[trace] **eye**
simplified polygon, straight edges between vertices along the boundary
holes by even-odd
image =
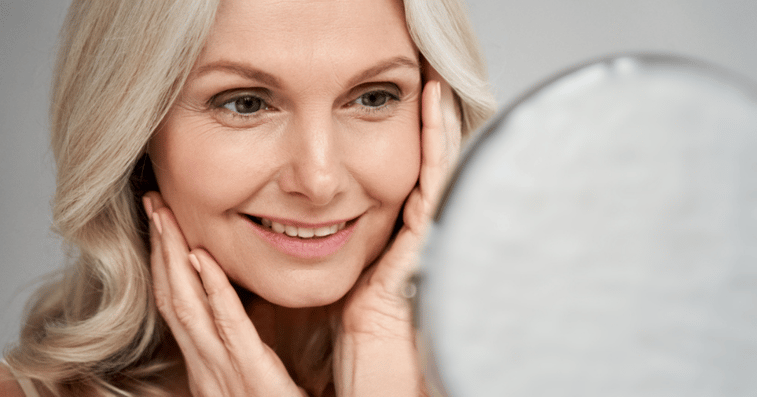
[[[398,95],[392,93],[385,90],[375,90],[363,94],[357,98],[353,103],[370,108],[379,108],[385,106],[388,102],[399,99]]]
[[[222,104],[222,107],[233,112],[243,115],[251,115],[261,110],[266,110],[268,107],[265,101],[257,96],[249,95],[243,95],[230,100]]]

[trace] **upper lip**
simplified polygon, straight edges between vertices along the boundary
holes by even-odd
[[[246,216],[260,219],[262,218],[267,219],[271,221],[286,225],[299,227],[306,228],[316,228],[330,226],[339,224],[344,222],[348,222],[353,220],[359,217],[360,215],[355,217],[337,220],[332,220],[324,222],[315,223],[311,223],[295,220],[261,215],[245,214]]]

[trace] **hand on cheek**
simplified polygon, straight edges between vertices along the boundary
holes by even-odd
[[[382,395],[418,396],[423,388],[422,379],[418,365],[410,308],[401,292],[417,263],[425,232],[449,173],[456,161],[460,149],[461,135],[459,112],[454,96],[449,86],[432,70],[422,95],[421,167],[418,184],[408,196],[404,211],[404,224],[390,247],[379,260],[366,271],[346,299],[335,345],[335,375],[338,394],[359,396]]]
[[[170,328],[182,352],[187,370],[192,396],[264,396],[279,395],[306,396],[305,392],[292,381],[281,361],[271,349],[262,342],[236,293],[222,269],[206,251],[199,249],[190,251],[171,211],[166,207],[158,193],[150,192],[143,199],[146,212],[150,220],[151,264],[155,301],[158,309]]]

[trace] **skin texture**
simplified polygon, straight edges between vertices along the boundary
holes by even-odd
[[[450,88],[421,60],[407,32],[400,2],[394,0],[334,2],[317,1],[223,0],[207,45],[181,95],[149,147],[161,193],[147,193],[144,206],[151,220],[152,268],[156,303],[181,349],[187,373],[186,388],[173,389],[174,395],[227,396],[315,395],[320,388],[294,382],[271,345],[288,343],[298,337],[282,330],[298,329],[315,318],[334,317],[334,387],[329,393],[345,396],[416,396],[423,393],[409,308],[400,291],[415,266],[427,224],[460,145],[460,123]],[[353,235],[337,252],[320,258],[300,258],[283,253],[252,232],[248,215],[282,218],[311,224],[357,218]],[[252,116],[238,116],[234,100],[246,96],[257,112]],[[253,302],[241,302],[231,281],[264,298]],[[403,225],[390,244],[393,227],[404,204]],[[428,81],[422,88],[421,69]]]
[[[173,212],[190,247],[207,249],[233,281],[274,303],[289,307],[304,307],[331,304],[351,289],[364,267],[375,259],[386,245],[402,204],[417,180],[419,169],[419,105],[421,89],[420,60],[405,27],[400,3],[392,1],[327,2],[255,1],[228,0],[221,3],[215,28],[180,97],[149,147],[162,197]],[[347,244],[334,255],[315,259],[294,258],[279,251],[253,233],[246,214],[316,224],[358,218],[357,225]],[[222,103],[244,95],[260,97],[268,107],[246,117],[222,107]],[[365,106],[361,95],[384,90],[398,97],[380,106]]]

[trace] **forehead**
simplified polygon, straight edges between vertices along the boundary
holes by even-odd
[[[350,66],[370,65],[374,60],[401,55],[417,59],[417,51],[410,37],[405,24],[403,5],[400,0],[221,0],[215,22],[198,64],[216,61],[220,59],[238,62],[252,63],[259,67],[281,70],[290,70],[294,67],[316,66],[323,63],[331,63],[335,70]]]

